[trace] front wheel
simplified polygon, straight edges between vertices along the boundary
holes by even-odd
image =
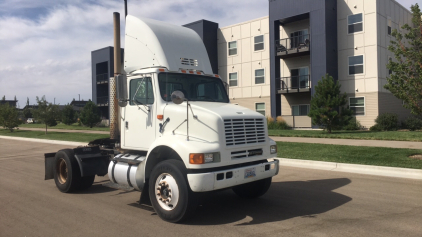
[[[255,198],[259,197],[263,195],[267,192],[271,185],[272,179],[272,177],[260,180],[249,183],[243,184],[232,188],[233,191],[239,196],[243,198]]]
[[[151,203],[159,217],[164,220],[170,222],[180,222],[188,217],[193,212],[196,207],[196,201],[195,194],[189,189],[186,173],[186,169],[183,163],[177,160],[167,160],[160,163],[154,167],[149,180],[149,192]]]

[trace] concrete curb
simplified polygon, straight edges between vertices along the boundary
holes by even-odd
[[[280,160],[280,165],[293,167],[313,169],[334,171],[341,172],[356,173],[361,174],[381,176],[422,180],[422,170],[416,169],[389,167],[367,165],[351,164],[330,162],[303,160],[283,158],[276,158]]]
[[[74,142],[70,141],[66,141],[52,140],[44,139],[26,138],[20,137],[4,136],[0,136],[0,139],[2,139],[16,140],[32,142],[44,143],[61,145],[78,146],[84,146],[88,144],[89,143]]]
[[[329,162],[317,161],[305,160],[282,158],[277,158],[280,162],[280,166],[286,166],[302,168],[324,170],[362,174],[371,175],[392,177],[413,179],[422,180],[422,170],[416,169],[401,168],[389,167],[362,165],[341,163]],[[53,144],[75,146],[73,147],[87,145],[87,143],[64,141],[41,139],[28,138],[5,136],[0,136],[0,139],[6,139],[33,142]]]

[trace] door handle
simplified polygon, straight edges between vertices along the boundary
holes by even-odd
[[[125,128],[128,129],[128,121],[125,121]]]

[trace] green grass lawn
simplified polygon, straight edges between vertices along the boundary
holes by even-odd
[[[422,141],[422,131],[387,131],[383,132],[363,131],[333,131],[330,135],[328,132],[319,130],[268,130],[269,136],[294,137],[303,137],[326,138],[354,139],[375,140],[385,140],[408,141]]]
[[[409,168],[422,169],[422,160],[420,160],[409,158],[409,156],[416,154],[422,154],[422,150],[390,148],[366,147],[348,146],[338,145],[314,144],[283,142],[277,142],[278,150],[278,157],[287,158],[310,160],[333,162],[368,165],[396,167]]]
[[[56,126],[50,127],[47,128],[55,129],[59,129],[78,130],[82,130],[101,131],[109,131],[109,127],[95,127],[91,128],[83,126],[80,126],[76,123],[71,125],[67,125],[61,123]],[[45,129],[45,124],[22,124],[18,126],[24,128],[41,128]]]
[[[0,129],[0,135],[7,136],[21,137],[41,139],[60,140],[65,141],[88,142],[96,139],[105,138],[109,137],[109,135],[101,134],[75,133],[52,132],[48,132],[46,136],[45,131],[35,131],[15,130],[12,132],[8,131],[10,130]]]

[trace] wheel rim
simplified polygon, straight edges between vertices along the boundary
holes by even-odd
[[[66,183],[68,176],[68,168],[66,163],[64,159],[62,158],[60,158],[57,167],[58,177],[58,181],[62,184]]]
[[[156,179],[155,186],[156,195],[155,196],[159,204],[163,209],[168,211],[173,210],[176,206],[178,202],[179,196],[179,189],[176,181],[172,175],[165,173],[163,173]]]

